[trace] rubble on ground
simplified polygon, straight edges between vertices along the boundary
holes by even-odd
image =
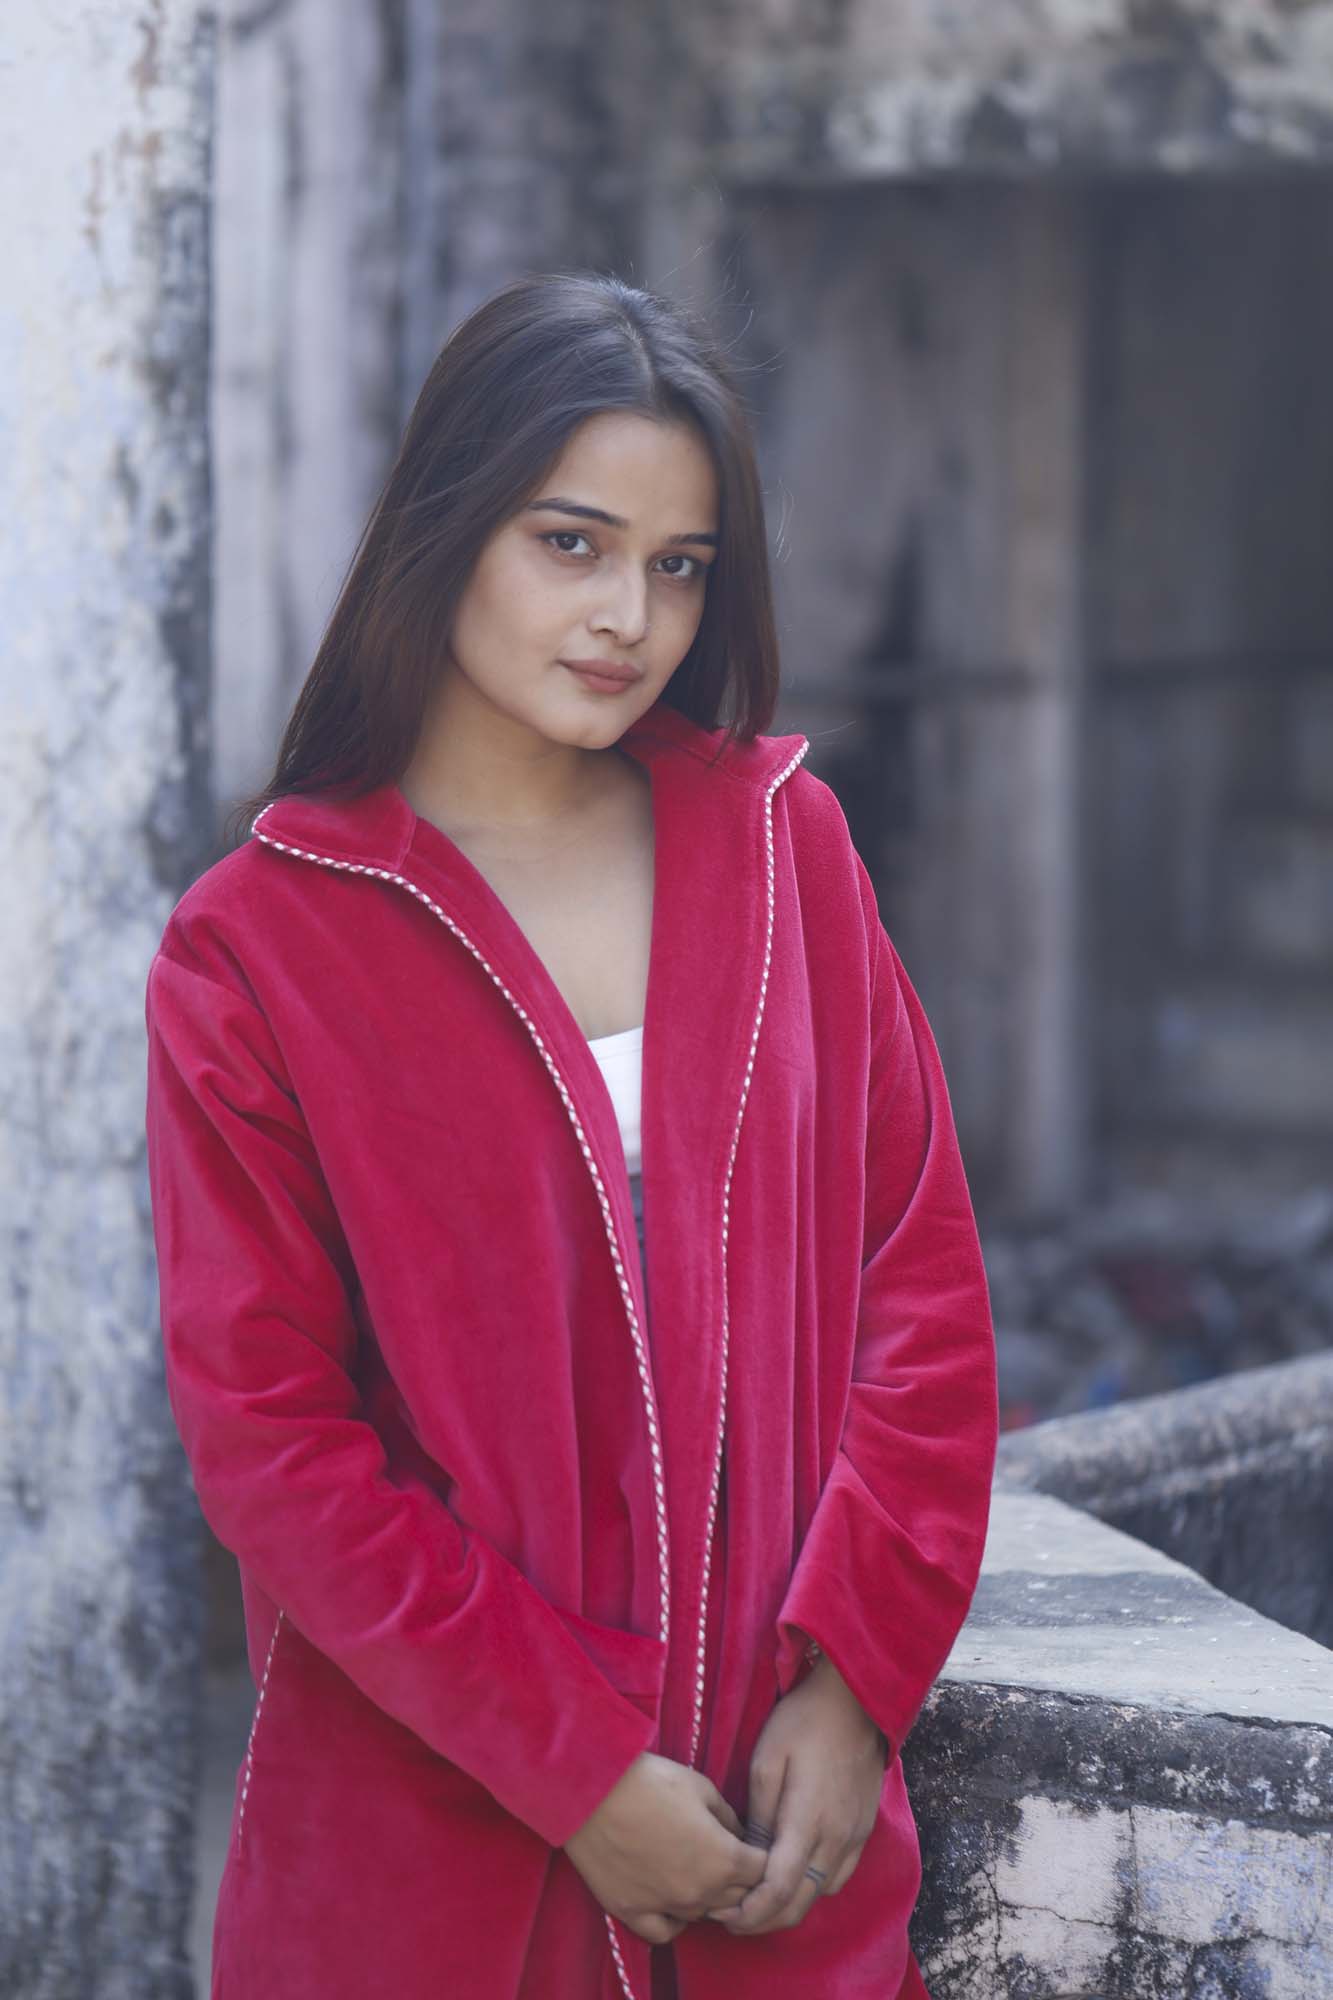
[[[1002,1430],[1333,1347],[1333,1186],[1314,1186],[1298,1196],[1246,1213],[1152,1191],[1118,1197],[1057,1223],[981,1229],[995,1322]]]

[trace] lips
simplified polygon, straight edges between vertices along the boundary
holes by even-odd
[[[608,690],[621,690],[643,678],[638,670],[611,661],[591,660],[587,661],[561,661],[563,665],[588,685]]]

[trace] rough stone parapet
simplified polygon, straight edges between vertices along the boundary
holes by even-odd
[[[1184,1565],[1061,1501],[996,1483],[984,1570],[969,1618],[902,1754],[921,1832],[924,1878],[912,1936],[934,2000],[1174,2000],[1191,1993],[1217,2000],[1306,2000],[1333,1991],[1333,1653],[1220,1593]]]
[[[1008,1485],[1057,1495],[1188,1563],[1221,1589],[1327,1646],[1333,1639],[1333,1352],[1241,1372],[1171,1393],[1132,1399],[1103,1411],[1061,1417],[1008,1433],[1000,1440],[996,1478]]]

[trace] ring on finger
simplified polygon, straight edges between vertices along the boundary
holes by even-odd
[[[827,1872],[816,1868],[812,1864],[807,1866],[804,1872],[817,1882],[821,1890],[827,1877]]]

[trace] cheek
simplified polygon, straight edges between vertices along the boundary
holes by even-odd
[[[459,606],[456,630],[459,643],[469,650],[511,658],[513,646],[527,633],[540,633],[554,610],[550,588],[544,588],[539,568],[520,554],[497,552],[476,567]]]
[[[541,637],[568,619],[571,602],[576,593],[571,576],[559,569],[539,546],[520,546],[508,553],[503,563],[497,565],[490,582],[489,598],[497,621],[503,621],[511,633],[526,631]]]
[[[670,631],[682,650],[686,650],[693,639],[702,620],[706,602],[706,585],[695,588],[671,591],[669,607],[661,614],[665,628]]]

